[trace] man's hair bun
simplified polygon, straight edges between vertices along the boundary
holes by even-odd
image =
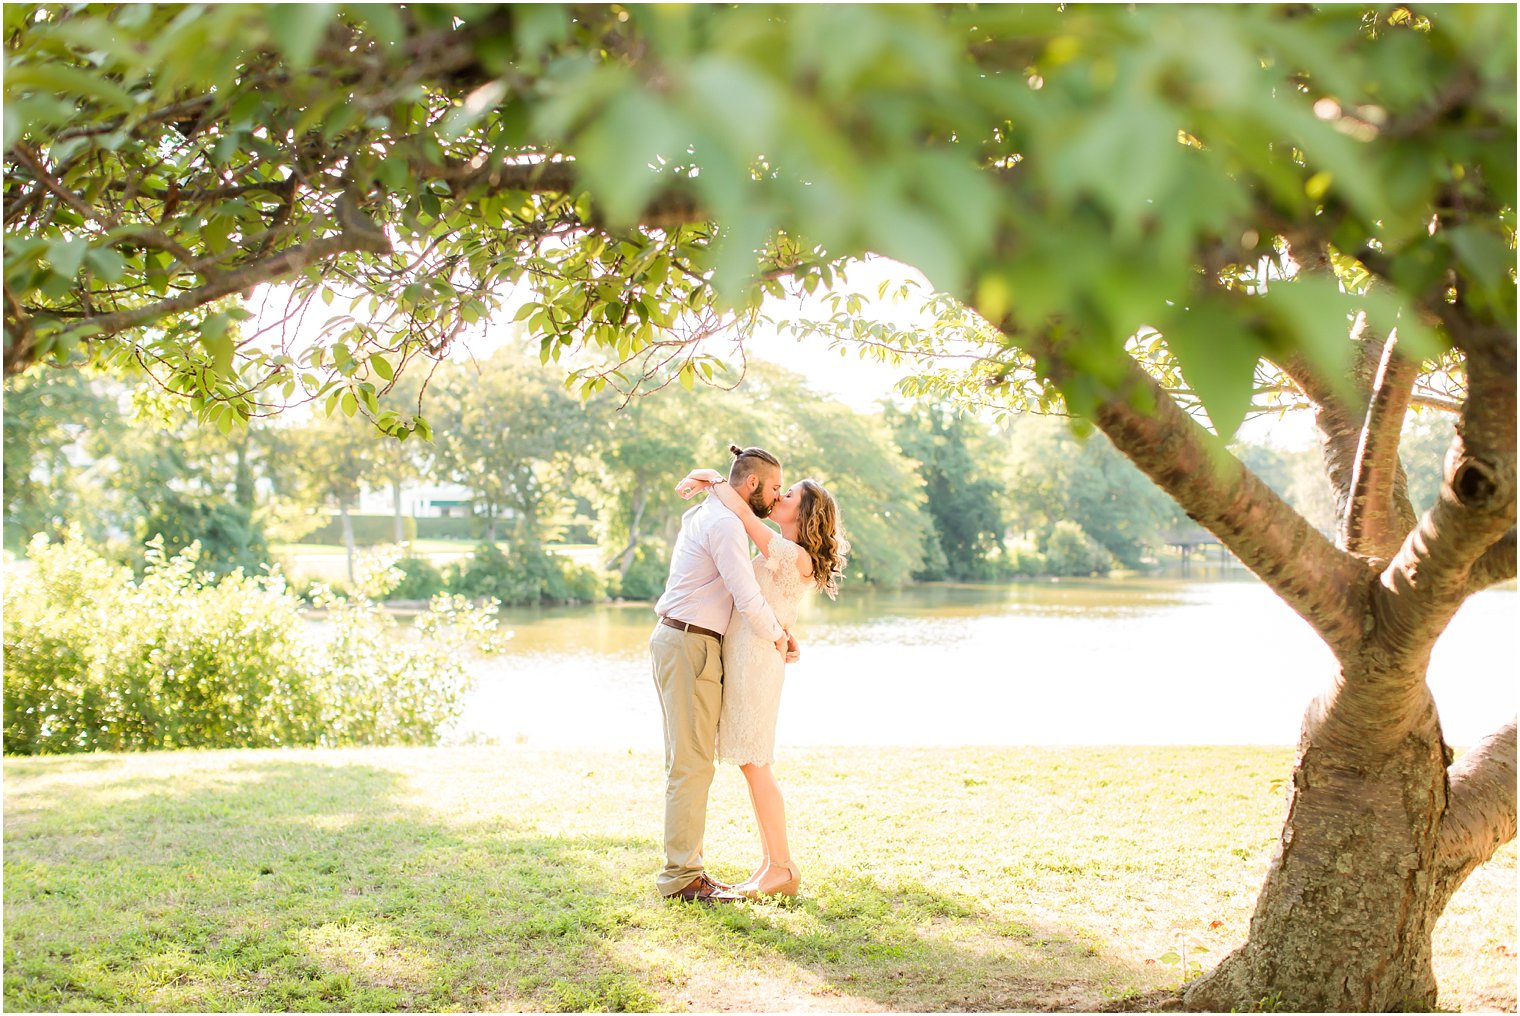
[[[732,455],[736,458],[744,454],[744,449],[735,444],[730,444],[729,449]]]

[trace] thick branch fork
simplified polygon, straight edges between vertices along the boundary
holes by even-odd
[[[1513,570],[1513,542],[1517,492],[1514,441],[1516,402],[1513,356],[1497,356],[1469,354],[1470,396],[1458,422],[1457,434],[1447,454],[1444,481],[1436,504],[1428,511],[1384,571],[1374,596],[1373,609],[1384,642],[1391,651],[1417,657],[1425,654],[1476,584]]]

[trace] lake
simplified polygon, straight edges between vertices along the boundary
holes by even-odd
[[[1333,658],[1308,625],[1248,573],[1215,570],[1208,578],[1143,578],[1035,581],[993,586],[932,584],[896,591],[848,590],[833,604],[820,596],[805,604],[797,628],[803,657],[788,669],[777,734],[779,749],[790,745],[1295,744],[1304,707],[1332,676]],[[472,663],[479,683],[454,738],[485,738],[506,744],[661,750],[661,715],[646,652],[655,617],[648,602],[502,611],[503,626],[517,632],[505,655]],[[1449,743],[1469,746],[1516,712],[1517,592],[1510,587],[1487,590],[1466,603],[1434,650],[1429,675]]]

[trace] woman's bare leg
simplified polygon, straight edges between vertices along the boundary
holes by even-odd
[[[760,862],[755,870],[741,885],[746,888],[753,888],[768,868],[770,863],[770,855],[762,828],[760,828],[760,807],[757,801],[752,780],[746,771],[746,786],[756,817],[762,855]]]
[[[755,888],[763,891],[791,880],[794,872],[786,834],[784,800],[769,765],[745,765],[741,767],[746,778],[754,807],[766,860],[764,868],[754,878]]]

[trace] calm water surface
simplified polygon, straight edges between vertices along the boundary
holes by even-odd
[[[787,670],[777,745],[1293,744],[1305,706],[1332,674],[1332,656],[1304,622],[1253,577],[1227,574],[1211,579],[1061,580],[998,586],[922,586],[894,592],[852,591],[833,603],[819,597],[804,605],[797,631],[804,655]],[[504,626],[517,632],[507,655],[473,663],[479,683],[456,735],[520,744],[659,750],[662,744],[660,711],[646,652],[654,617],[647,603],[502,612]],[[1450,743],[1470,745],[1516,711],[1517,599],[1514,589],[1493,589],[1468,601],[1434,650],[1429,677]]]

